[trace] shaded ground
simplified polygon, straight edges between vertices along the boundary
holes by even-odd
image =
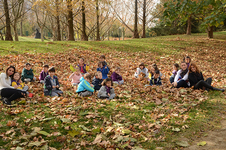
[[[192,146],[189,147],[184,150],[225,150],[226,148],[226,116],[224,116],[222,121],[221,124],[220,129],[215,129],[217,130],[207,132],[207,134],[205,136],[198,139],[193,142]],[[206,142],[206,145],[204,146],[198,146],[197,143],[204,141]]]

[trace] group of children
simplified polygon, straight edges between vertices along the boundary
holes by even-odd
[[[98,91],[98,95],[97,93],[98,98],[105,99],[113,99],[115,96],[114,90],[112,86],[113,86],[113,83],[118,84],[120,85],[124,83],[124,82],[121,75],[120,74],[120,69],[118,66],[114,71],[110,78],[108,76],[110,69],[105,60],[105,56],[103,54],[100,58],[100,63],[99,61],[97,71],[95,74],[93,80],[91,74],[88,73],[87,65],[84,63],[84,59],[80,57],[79,64],[74,70],[76,71],[70,75],[69,79],[71,79],[72,85],[77,87],[76,93],[77,92],[79,96],[85,97],[93,95],[94,91]]]
[[[99,97],[97,98],[106,99],[113,99],[115,96],[114,90],[112,87],[113,83],[118,84],[120,85],[124,83],[124,82],[121,75],[120,74],[120,69],[119,67],[115,68],[115,70],[111,76],[112,77],[108,77],[108,76],[110,69],[107,64],[105,60],[105,56],[103,54],[100,58],[100,63],[99,61],[97,71],[94,76],[93,80],[91,74],[88,73],[89,67],[89,65],[84,64],[84,59],[82,58],[79,59],[79,64],[75,67],[74,72],[70,75],[69,79],[71,80],[72,86],[76,86],[76,92],[80,96],[85,97],[93,95],[94,91],[99,91],[97,95]],[[40,83],[44,84],[44,95],[47,96],[59,96],[63,94],[63,92],[58,88],[60,87],[59,82],[57,76],[55,76],[55,71],[56,71],[54,67],[49,68],[49,66],[44,64],[42,72],[40,73],[39,80]],[[15,73],[13,77],[12,84],[12,86],[16,87],[16,89],[20,89],[24,91],[28,91],[29,87],[24,85],[24,83],[36,81],[32,68],[32,66],[30,63],[26,63],[21,75],[21,77],[19,73]],[[32,97],[34,95],[32,94],[27,92],[28,96]]]
[[[75,67],[74,72],[70,75],[69,79],[71,80],[72,86],[76,86],[76,92],[80,96],[85,97],[93,95],[94,91],[98,91],[97,98],[106,99],[114,99],[115,95],[113,87],[113,83],[120,85],[124,83],[124,81],[121,76],[119,67],[114,68],[114,71],[110,77],[108,76],[110,69],[105,60],[105,56],[101,55],[97,70],[95,74],[93,80],[91,74],[88,73],[89,65],[85,65],[83,57],[79,59],[79,64]],[[58,88],[60,87],[58,79],[55,75],[55,67],[51,67],[50,69],[48,65],[44,65],[43,70],[40,74],[39,79],[40,83],[44,83],[44,96],[59,96],[64,93]],[[151,67],[150,73],[148,73],[148,70],[142,62],[137,69],[134,75],[137,79],[138,78],[143,75],[143,78],[147,78],[150,83],[149,85],[162,85],[162,80],[161,78],[163,75],[158,68],[156,64],[153,64]],[[33,71],[31,67],[31,64],[27,63],[23,69],[21,77],[19,73],[15,73],[13,77],[12,86],[18,86],[17,88],[27,92],[29,86],[24,86],[24,82],[29,82],[36,81],[36,78],[34,76]],[[170,78],[170,82],[173,83],[179,68],[179,64],[174,64],[173,73]],[[187,56],[184,60],[187,64],[189,66],[191,59]],[[27,93],[28,95],[32,93]]]

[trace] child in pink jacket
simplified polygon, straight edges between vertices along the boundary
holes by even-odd
[[[76,86],[80,83],[80,79],[82,76],[80,69],[77,67],[75,69],[76,71],[70,75],[69,79],[73,80],[71,81],[72,85],[72,86]]]

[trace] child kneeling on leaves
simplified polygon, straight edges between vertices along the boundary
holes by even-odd
[[[88,73],[87,73],[84,75],[85,76],[80,78],[80,82],[76,91],[76,94],[77,92],[79,96],[85,97],[92,96],[94,91],[93,85],[90,84],[91,80],[91,75]]]
[[[103,99],[107,99],[111,100],[109,99],[114,99],[116,95],[115,94],[113,87],[112,89],[113,83],[111,78],[108,78],[104,80],[102,86],[99,91],[97,96],[99,96],[97,97]]]
[[[63,92],[58,88],[60,87],[57,76],[55,76],[55,69],[56,68],[52,67],[48,70],[49,75],[45,77],[44,82],[44,95],[46,96],[50,96],[54,97],[55,96],[59,96],[63,94]]]

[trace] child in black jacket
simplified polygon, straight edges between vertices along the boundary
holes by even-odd
[[[45,77],[44,82],[44,95],[47,96],[53,96],[51,97],[57,96],[59,96],[64,93],[59,89],[60,84],[59,86],[59,84],[57,76],[55,76],[55,68],[53,67],[51,68],[50,68],[48,72],[49,72],[49,75]]]
[[[100,89],[102,85],[103,80],[102,77],[102,73],[99,71],[98,70],[95,74],[95,78],[93,79],[92,83],[94,86],[95,91],[101,90]]]

